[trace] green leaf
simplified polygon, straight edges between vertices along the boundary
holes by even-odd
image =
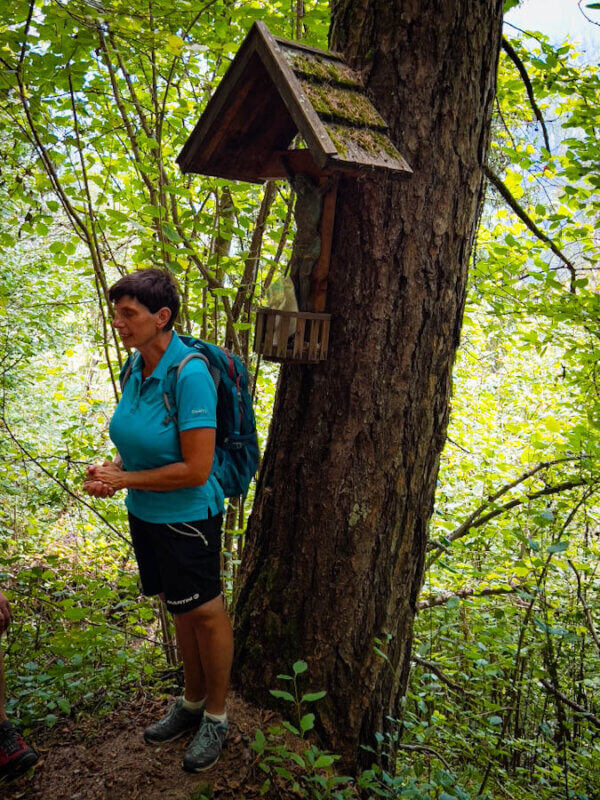
[[[293,777],[289,770],[284,767],[279,766],[275,766],[275,771],[278,775],[286,780],[291,781]]]
[[[266,737],[261,729],[257,729],[255,734],[255,738],[251,745],[254,750],[261,755],[264,751],[266,746]]]
[[[331,766],[335,761],[336,757],[332,755],[321,754],[315,761],[313,767],[317,769]]]
[[[167,222],[162,222],[161,228],[163,233],[170,241],[177,242],[182,241],[178,233],[175,228],[171,224]]]
[[[285,700],[289,702],[295,702],[294,697],[288,692],[281,690],[270,690],[270,694],[276,698]]]
[[[59,708],[63,713],[67,714],[71,714],[71,706],[67,699],[60,697],[56,701]]]
[[[569,635],[569,631],[567,629],[555,626],[548,627],[548,634],[552,635],[564,637]]]
[[[315,720],[315,715],[311,713],[303,715],[300,721],[300,728],[303,733],[313,729]]]
[[[548,553],[557,553],[564,552],[568,549],[569,543],[565,541],[561,542],[558,542],[548,547],[547,550]]]
[[[314,702],[321,699],[326,696],[326,691],[322,690],[317,692],[307,693],[302,696],[301,702]]]
[[[303,673],[307,671],[308,667],[307,663],[304,661],[298,661],[293,664],[293,671],[296,676]]]
[[[380,648],[376,647],[372,648],[376,654],[381,658],[386,661],[389,662],[389,658]]]
[[[107,209],[105,213],[109,217],[116,221],[121,222],[129,222],[130,218],[128,214],[115,209]]]
[[[300,730],[293,725],[287,721],[283,721],[282,724],[286,729],[296,736],[300,736]]]
[[[165,45],[167,50],[173,55],[178,56],[181,52],[185,44],[183,40],[178,36],[174,34],[168,34],[165,38]]]
[[[164,214],[164,210],[162,206],[156,206],[148,204],[141,209],[142,213],[144,213],[155,218],[160,218]]]
[[[292,751],[289,751],[288,758],[300,767],[303,768],[306,766],[304,761],[300,755]]]
[[[74,607],[75,608],[66,608],[63,612],[65,618],[72,621],[81,621],[86,617],[88,612],[87,609],[78,608]]]

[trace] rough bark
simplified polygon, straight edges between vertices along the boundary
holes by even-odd
[[[356,765],[360,743],[373,744],[374,733],[385,729],[387,714],[395,715],[407,682],[413,628],[439,462],[448,420],[452,365],[459,338],[469,258],[479,209],[501,32],[502,0],[333,0],[331,44],[363,72],[371,99],[390,125],[392,138],[415,172],[409,179],[379,174],[340,182],[329,282],[329,302],[332,319],[329,360],[316,367],[283,366],[272,424],[244,552],[236,617],[236,682],[248,698],[267,704],[278,673],[290,672],[291,662],[300,657],[308,660],[311,688],[327,690],[327,697],[314,708],[326,744],[344,756],[346,765]],[[382,641],[388,659],[375,654],[374,638]]]

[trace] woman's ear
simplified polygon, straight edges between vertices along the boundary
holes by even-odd
[[[162,307],[157,313],[157,328],[160,330],[164,330],[165,325],[168,323],[171,317],[171,310],[167,307]]]

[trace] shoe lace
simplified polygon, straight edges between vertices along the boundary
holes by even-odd
[[[9,725],[0,727],[0,748],[8,756],[12,755],[23,747],[22,741],[19,732],[13,727]]]
[[[194,749],[199,748],[206,748],[215,744],[220,747],[222,743],[221,737],[219,734],[219,724],[205,720],[201,726],[193,742]]]
[[[170,720],[177,715],[180,710],[183,706],[182,702],[179,700],[172,704],[166,716],[165,720]]]

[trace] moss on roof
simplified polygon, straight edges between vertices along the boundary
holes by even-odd
[[[343,88],[320,83],[316,84],[306,80],[301,80],[302,87],[319,117],[332,120],[340,120],[350,124],[384,130],[388,129],[385,122],[364,94],[353,89]]]
[[[298,77],[303,77],[313,80],[329,83],[333,83],[341,86],[361,88],[362,85],[358,76],[348,65],[338,59],[318,56],[311,54],[284,49],[286,59]]]
[[[363,128],[345,125],[326,124],[326,130],[338,152],[340,159],[344,161],[364,161],[365,159],[375,165],[384,166],[390,162],[404,162],[403,157],[384,132],[370,128]]]
[[[331,53],[296,49],[288,43],[279,42],[287,62],[293,70],[313,108],[323,123],[338,155],[335,159],[348,164],[354,163],[374,166],[391,166],[393,162],[404,160],[387,136],[387,125],[365,94],[360,75],[349,67],[341,58]]]

